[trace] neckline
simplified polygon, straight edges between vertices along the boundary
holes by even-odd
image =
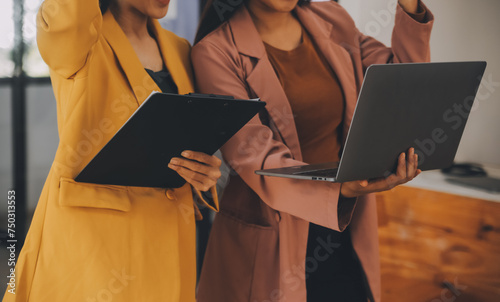
[[[299,45],[293,49],[289,50],[284,50],[273,46],[263,41],[264,44],[267,49],[270,49],[275,52],[285,55],[291,55],[296,54],[296,53],[301,51],[306,45],[308,41],[308,36],[305,30],[302,27],[302,36],[301,41]]]
[[[162,72],[165,72],[166,70],[166,69],[164,66],[162,69],[158,71],[154,71],[150,69],[146,68],[143,68],[147,71],[155,74]]]

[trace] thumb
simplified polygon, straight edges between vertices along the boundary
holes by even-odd
[[[361,180],[360,182],[359,180],[359,185],[363,187],[367,187],[368,185],[368,180]]]

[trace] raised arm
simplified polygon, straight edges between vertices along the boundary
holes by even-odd
[[[291,152],[284,144],[273,138],[273,133],[270,128],[263,124],[257,115],[221,148],[224,159],[259,196],[264,202],[274,209],[335,230],[343,230],[349,223],[354,207],[356,199],[339,199],[340,184],[259,176],[254,173],[255,170],[305,164],[293,159]],[[203,93],[211,93],[223,95],[231,95],[237,98],[249,99],[249,94],[246,89],[246,84],[238,75],[238,65],[216,46],[205,40],[195,45],[192,51],[192,60],[199,91]]]
[[[395,24],[392,36],[392,47],[388,48],[380,42],[373,38],[359,33],[359,42],[361,53],[363,66],[365,69],[372,64],[399,63],[422,62],[426,62],[430,61],[430,51],[429,42],[434,19],[432,14],[422,2],[413,1],[400,1],[396,9]],[[416,11],[411,2],[417,2],[418,6]]]
[[[98,0],[45,0],[41,5],[37,17],[37,43],[42,57],[52,70],[66,78],[70,78],[80,70],[85,64],[93,47],[101,34],[102,16]]]

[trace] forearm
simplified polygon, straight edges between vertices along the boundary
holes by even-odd
[[[372,64],[399,63],[414,62],[426,62],[430,61],[430,36],[433,24],[434,16],[420,0],[419,7],[426,12],[425,23],[418,22],[408,14],[400,4],[397,7],[395,19],[395,24],[392,36],[392,48],[387,47],[372,37],[359,33],[359,41],[361,52],[362,64],[365,69]]]
[[[395,21],[395,25],[392,36],[392,41],[391,43],[393,56],[392,61],[394,63],[421,62],[426,62],[430,61],[430,39],[434,18],[432,13],[426,8],[424,4],[420,2],[419,7],[425,10],[427,15],[425,23],[421,23],[415,20],[405,12],[402,6],[398,7]]]
[[[45,61],[51,68],[65,77],[69,77],[83,66],[90,50],[97,40],[101,30],[102,18],[98,0],[45,0],[40,7],[37,17],[37,40],[39,49],[42,56]]]
[[[268,127],[261,124],[258,118],[254,118],[250,123],[243,127],[221,150],[225,159],[231,167],[242,179],[267,205],[275,210],[289,214],[325,227],[340,231],[349,224],[356,201],[355,199],[344,201],[340,199],[340,184],[276,177],[260,176],[255,174],[255,170],[276,168],[290,166],[301,165],[305,163],[293,159],[290,150],[282,143],[273,139],[271,131]]]

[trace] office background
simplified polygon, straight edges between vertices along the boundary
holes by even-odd
[[[48,76],[48,69],[38,54],[35,37],[36,33],[35,15],[42,0],[1,0],[0,5],[0,199],[0,239],[3,243],[0,247],[0,276],[7,276],[7,254],[5,247],[7,220],[7,191],[15,187],[18,201],[17,214],[19,222],[25,213],[26,229],[18,224],[18,235],[26,231],[57,147],[56,104]],[[498,53],[500,49],[500,17],[500,0],[428,0],[424,1],[435,15],[436,19],[431,41],[432,61],[486,60],[488,65],[478,99],[469,121],[456,158],[457,162],[472,162],[482,164],[493,169],[500,169],[500,57]],[[340,2],[352,15],[361,31],[374,37],[389,45],[394,20],[393,11],[397,0],[341,0]],[[169,13],[161,22],[164,27],[193,42],[201,6],[200,0],[172,0]],[[500,287],[499,276],[492,276],[492,280],[484,280]],[[22,200],[26,201],[23,211]]]

